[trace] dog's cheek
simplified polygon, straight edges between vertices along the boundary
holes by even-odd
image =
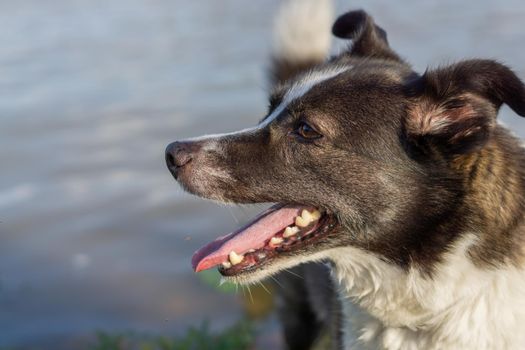
[[[318,192],[318,198],[340,213],[344,213],[344,221],[360,226],[375,227],[383,227],[396,223],[397,219],[401,216],[404,209],[404,204],[410,196],[414,195],[415,187],[410,175],[405,171],[397,171],[392,167],[387,166],[388,162],[376,162],[366,158],[347,155],[344,159],[334,160],[322,173],[318,174],[319,180],[327,185]]]

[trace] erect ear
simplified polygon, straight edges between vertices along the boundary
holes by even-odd
[[[448,67],[426,71],[423,76],[418,77],[407,84],[407,92],[412,100],[404,125],[406,133],[410,140],[421,146],[436,146],[451,154],[466,153],[479,149],[486,143],[496,122],[497,113],[503,102],[521,116],[525,116],[525,87],[523,83],[514,72],[504,65],[491,60],[466,60]]]
[[[375,24],[372,17],[362,10],[352,11],[340,16],[333,25],[332,32],[335,36],[344,39],[352,39],[353,43],[349,51],[350,55],[365,57],[373,57],[401,61],[398,55],[389,47],[386,32],[381,28]]]

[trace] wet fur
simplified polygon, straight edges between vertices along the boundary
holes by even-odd
[[[525,321],[525,284],[524,259],[525,153],[518,140],[496,122],[497,112],[504,102],[520,115],[525,117],[525,86],[507,66],[491,60],[470,60],[418,74],[389,47],[386,34],[363,10],[342,15],[333,26],[334,35],[354,40],[347,51],[322,63],[319,54],[299,60],[275,56],[269,112],[258,127],[226,135],[214,135],[172,144],[166,149],[169,168],[186,190],[203,197],[239,203],[270,202],[298,203],[321,207],[334,214],[338,220],[337,228],[316,245],[307,246],[262,265],[257,271],[234,278],[237,282],[250,283],[302,263],[331,261],[333,284],[323,277],[319,277],[324,287],[316,294],[310,277],[301,282],[290,282],[281,297],[295,302],[282,303],[281,312],[289,348],[309,348],[315,337],[300,338],[301,328],[316,336],[319,328],[338,322],[341,318],[325,311],[341,305],[343,337],[334,332],[334,344],[341,337],[345,347],[372,349],[519,349],[525,342],[521,328]],[[305,141],[294,135],[294,129],[305,120],[324,135],[319,141]],[[317,265],[307,264],[297,268],[304,276],[325,276],[326,272]],[[327,309],[318,308],[320,299]]]

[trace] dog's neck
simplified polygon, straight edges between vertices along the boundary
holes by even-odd
[[[519,329],[525,320],[525,275],[522,270],[509,266],[498,269],[483,269],[476,266],[468,256],[468,251],[479,239],[473,234],[468,234],[450,251],[431,277],[415,269],[406,271],[370,254],[355,248],[342,248],[332,251],[330,255],[334,263],[334,277],[340,285],[340,295],[345,321],[343,331],[345,335],[345,345],[353,349],[359,349],[356,343],[352,348],[350,341],[358,341],[363,348],[380,349],[441,349],[445,348],[456,349],[508,348],[507,344],[524,344],[525,338]]]
[[[469,175],[465,177],[466,199],[464,206],[469,213],[469,227],[479,229],[462,233],[435,264],[431,276],[417,267],[403,268],[385,260],[379,256],[361,249],[350,247],[334,249],[329,255],[334,263],[334,276],[340,285],[340,294],[347,321],[344,330],[348,340],[359,340],[360,347],[399,349],[416,348],[456,348],[469,349],[492,348],[513,348],[513,344],[524,344],[525,339],[518,325],[525,322],[525,274],[523,270],[523,245],[522,241],[524,202],[525,157],[520,145],[502,129],[495,132],[506,134],[494,138],[482,151],[457,159],[455,165],[458,171]]]

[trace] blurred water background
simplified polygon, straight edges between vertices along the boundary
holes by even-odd
[[[232,208],[194,198],[181,191],[164,167],[164,147],[175,139],[210,133],[230,131],[254,124],[265,113],[265,71],[271,47],[271,24],[280,1],[206,0],[194,1],[172,0],[39,0],[1,1],[0,6],[0,219],[0,345],[60,349],[101,329],[176,334],[207,319],[216,330],[233,323],[246,313],[242,296],[218,292],[191,271],[190,260],[193,251],[210,239],[233,229],[261,208]],[[495,58],[510,65],[525,79],[525,1],[416,1],[342,0],[337,3],[338,13],[350,8],[365,8],[388,32],[391,45],[418,70],[464,58],[481,57]],[[525,122],[504,107],[501,120],[521,136],[525,136]],[[273,330],[268,337],[279,337]]]

